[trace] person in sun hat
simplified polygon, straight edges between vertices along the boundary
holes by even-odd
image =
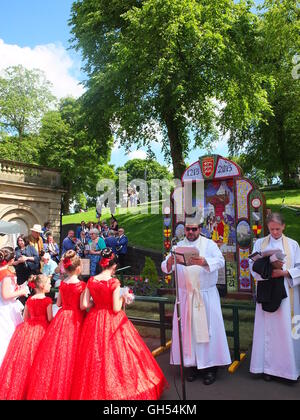
[[[40,257],[44,254],[44,249],[43,240],[41,236],[42,232],[43,233],[41,225],[37,224],[33,224],[35,225],[30,229],[31,233],[28,238],[29,240],[29,244],[34,247],[37,251]]]

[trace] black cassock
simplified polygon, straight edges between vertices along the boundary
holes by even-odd
[[[256,272],[265,280],[261,281],[257,281],[257,303],[262,303],[262,309],[267,312],[275,312],[280,306],[283,299],[287,297],[287,295],[284,284],[284,277],[272,278],[272,266],[270,260],[270,256],[261,258],[254,262],[252,270]]]

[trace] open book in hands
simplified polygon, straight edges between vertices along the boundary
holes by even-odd
[[[179,264],[187,266],[193,265],[191,262],[191,258],[198,257],[199,257],[199,250],[194,247],[190,247],[178,246],[175,248],[176,258],[176,263]]]
[[[273,250],[268,250],[252,253],[254,254],[249,255],[249,259],[255,261],[261,258],[270,256],[269,257],[271,262],[280,261],[284,261],[284,260],[286,256],[280,249],[271,249]]]

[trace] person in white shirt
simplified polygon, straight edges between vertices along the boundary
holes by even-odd
[[[284,278],[284,282],[287,298],[282,300],[279,308],[274,312],[267,312],[262,309],[262,304],[257,303],[256,308],[252,352],[250,368],[250,372],[254,374],[263,374],[264,379],[268,381],[275,377],[285,378],[289,380],[296,381],[300,374],[300,336],[297,332],[297,328],[293,328],[293,322],[297,323],[297,318],[300,314],[300,248],[297,242],[285,236],[283,232],[285,228],[285,223],[280,213],[275,213],[268,215],[267,224],[270,234],[267,236],[256,241],[252,252],[258,252],[278,249],[285,254],[285,260],[281,268],[276,268],[272,270],[272,278]],[[253,276],[257,282],[264,281],[268,281],[261,278],[261,276],[253,270],[253,263],[250,259],[250,268]]]
[[[57,272],[55,271],[58,265],[55,261],[51,259],[51,257],[49,253],[45,253],[43,257],[42,258],[43,263],[42,273],[50,278],[53,285],[55,284],[55,283],[59,278],[59,274],[55,273]]]
[[[224,267],[225,262],[223,256],[216,243],[200,234],[201,229],[199,224],[185,224],[185,239],[179,242],[177,246],[196,247],[199,251],[199,256],[192,259],[192,265],[188,266],[177,264],[179,298],[181,311],[181,324],[183,343],[184,366],[191,368],[186,380],[194,382],[201,370],[205,371],[203,383],[208,386],[216,380],[217,366],[229,365],[231,361],[229,349],[224,326],[219,293],[216,286],[218,279],[218,270]],[[176,305],[173,319],[172,342],[170,364],[180,365],[180,349]],[[169,255],[162,263],[162,271],[168,274],[175,270],[174,255]]]

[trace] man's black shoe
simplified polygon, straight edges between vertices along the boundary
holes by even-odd
[[[263,379],[267,382],[273,381],[271,380],[273,379],[271,375],[265,374],[263,374]]]
[[[189,382],[194,382],[197,378],[198,377],[198,373],[196,369],[190,369],[187,376],[186,375],[186,380]]]
[[[215,372],[210,371],[206,373],[204,377],[203,382],[206,385],[210,385],[215,382],[216,378],[216,372]]]

